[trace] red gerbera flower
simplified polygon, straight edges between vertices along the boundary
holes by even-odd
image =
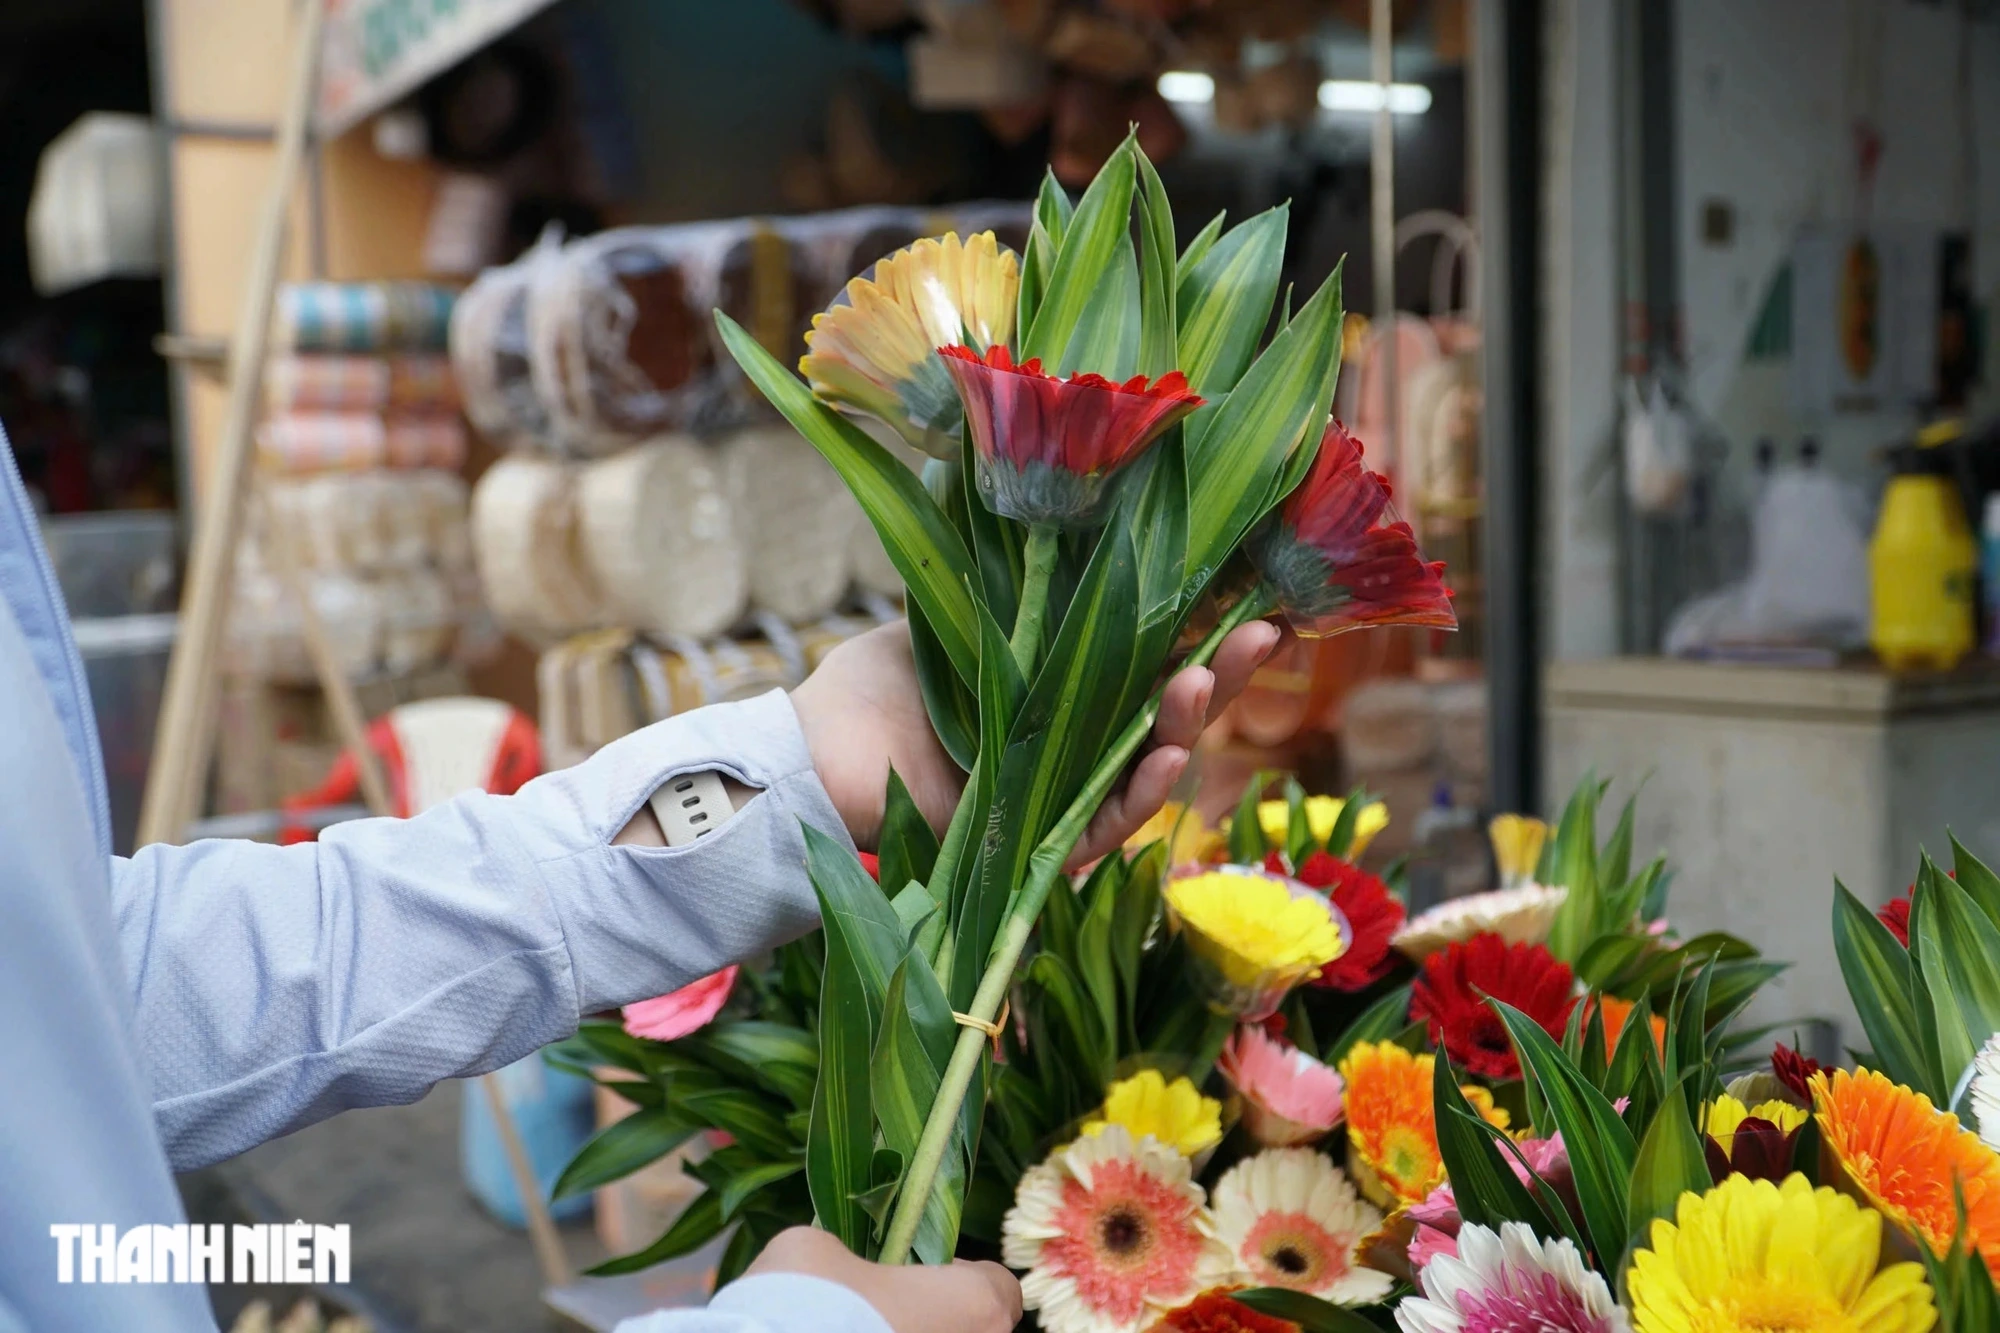
[[[1161,1319],[1152,1329],[1152,1333],[1298,1333],[1299,1326],[1295,1323],[1261,1313],[1233,1299],[1224,1290],[1218,1289],[1203,1294]]]
[[[1312,888],[1328,892],[1335,905],[1346,917],[1353,934],[1349,948],[1340,958],[1323,967],[1314,985],[1350,993],[1362,990],[1388,974],[1395,965],[1389,941],[1405,920],[1405,909],[1381,879],[1350,863],[1322,850],[1313,852],[1296,871],[1294,878]]]
[[[1307,477],[1247,545],[1250,557],[1275,592],[1295,631],[1308,637],[1321,637],[1369,625],[1408,624],[1455,630],[1457,623],[1450,592],[1442,583],[1443,563],[1423,561],[1411,528],[1394,514],[1387,480],[1363,466],[1361,446],[1338,421],[1329,423]]]
[[[1412,1018],[1428,1020],[1430,1040],[1441,1043],[1451,1059],[1474,1074],[1497,1080],[1520,1078],[1519,1063],[1500,1017],[1485,1002],[1488,997],[1502,1000],[1529,1016],[1559,1040],[1574,1004],[1572,970],[1539,944],[1508,944],[1497,934],[1483,933],[1429,956],[1413,987]]]
[[[1875,914],[1905,948],[1909,948],[1909,922],[1915,886],[1914,882],[1906,888],[1905,893],[1885,905]],[[1954,869],[1946,873],[1952,878],[1957,878]]]
[[[1803,1105],[1812,1105],[1813,1099],[1810,1084],[1813,1076],[1824,1068],[1818,1061],[1780,1043],[1774,1047],[1771,1062],[1774,1074],[1787,1089],[1797,1095]]]
[[[1038,357],[1016,366],[1006,345],[995,344],[983,357],[966,346],[938,348],[964,402],[967,429],[977,451],[979,486],[989,506],[997,513],[1031,524],[1085,526],[1095,521],[1110,477],[1136,457],[1164,431],[1203,403],[1178,370],[1149,383],[1143,375],[1119,385],[1095,373],[1072,374],[1066,381],[1044,373]]]

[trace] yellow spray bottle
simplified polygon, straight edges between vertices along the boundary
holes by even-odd
[[[1897,446],[1891,453],[1892,472],[1869,549],[1871,576],[1871,644],[1882,663],[1891,670],[1950,669],[1974,648],[1975,640],[1974,592],[1977,551],[1953,475],[1951,446],[1963,432],[1959,421],[1942,421],[1922,430],[1912,443]]]

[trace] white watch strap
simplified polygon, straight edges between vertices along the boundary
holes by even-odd
[[[721,776],[711,770],[681,775],[670,780],[652,795],[650,803],[669,847],[685,846],[712,832],[736,812]]]

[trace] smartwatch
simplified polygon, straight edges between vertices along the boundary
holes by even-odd
[[[674,848],[690,845],[711,833],[737,812],[722,775],[711,770],[675,776],[653,793],[648,802],[661,828],[667,847]]]

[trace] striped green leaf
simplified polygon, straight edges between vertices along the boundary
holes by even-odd
[[[1593,774],[1586,774],[1568,800],[1553,839],[1555,850],[1552,884],[1565,887],[1568,892],[1555,918],[1547,946],[1555,956],[1567,962],[1577,962],[1586,946],[1601,933],[1598,927],[1599,883],[1597,874],[1596,815],[1601,786]]]
[[[1177,291],[1178,363],[1198,393],[1210,398],[1231,391],[1242,378],[1264,336],[1278,288],[1288,223],[1288,205],[1281,205],[1244,221],[1212,241],[1190,267],[1183,261]]]
[[[732,1173],[721,1185],[719,1203],[724,1221],[733,1220],[739,1210],[755,1196],[769,1186],[791,1178],[804,1169],[803,1160],[789,1159],[756,1164]]]
[[[2000,1027],[2000,931],[1980,908],[1968,889],[1932,869],[1931,886],[1932,916],[1936,922],[1940,947],[1933,952],[1959,1011],[1974,1051],[1982,1047]],[[1944,1070],[1955,1082],[1964,1065]],[[1933,951],[1927,949],[1926,968]]]
[[[1054,370],[1058,374],[1096,372],[1117,383],[1129,379],[1139,368],[1142,324],[1141,282],[1137,258],[1130,239],[1119,237],[1111,259],[1091,291],[1072,334]]]
[[[1958,885],[1968,893],[1974,902],[1996,927],[2000,927],[2000,878],[1957,840],[1955,836],[1947,833],[1953,853],[1954,868],[1953,875]]]
[[[1188,277],[1208,254],[1221,234],[1226,220],[1226,211],[1219,211],[1197,234],[1182,253],[1176,265],[1175,280],[1177,291],[1184,290]]]
[[[1513,1172],[1462,1091],[1448,1056],[1439,1050],[1433,1064],[1434,1117],[1440,1154],[1463,1221],[1496,1229],[1507,1221],[1527,1223],[1540,1237],[1549,1238],[1562,1235],[1547,1210]]]
[[[1389,1040],[1403,1030],[1410,1003],[1410,986],[1406,984],[1386,993],[1362,1012],[1321,1056],[1325,1063],[1336,1066],[1357,1043]]]
[[[1174,225],[1170,201],[1156,169],[1141,149],[1136,151],[1139,179],[1141,333],[1138,370],[1152,379],[1178,368],[1177,286]]]
[[[869,1189],[875,1129],[870,1093],[871,1052],[880,1009],[863,980],[861,964],[847,934],[829,928],[819,1020],[819,1075],[808,1123],[806,1167],[809,1190],[817,1222],[860,1257],[871,1257],[873,1221],[855,1197]]]
[[[1667,1096],[1653,1118],[1635,1157],[1627,1206],[1627,1234],[1635,1245],[1644,1242],[1654,1218],[1672,1218],[1680,1196],[1685,1192],[1705,1193],[1713,1185],[1701,1142],[1683,1096]]]
[[[884,886],[901,886],[913,881],[928,882],[940,850],[937,836],[915,803],[902,779],[892,766],[888,775],[883,822],[877,848],[880,882]]]
[[[884,447],[814,397],[811,391],[720,309],[714,315],[728,350],[763,395],[836,469],[869,518],[913,600],[922,607],[933,631],[962,681],[975,682],[978,662],[976,615],[970,588],[977,571],[965,544],[914,473]]]
[[[912,599],[904,604],[919,690],[932,726],[942,746],[960,768],[970,772],[978,754],[978,704],[974,684],[962,679],[919,602]]]
[[[1949,1096],[1927,1055],[1913,995],[1922,983],[1914,976],[1908,952],[1888,929],[1837,880],[1832,925],[1836,955],[1847,988],[1882,1071],[1894,1080],[1923,1092],[1940,1105]]]
[[[1135,141],[1129,137],[1099,171],[1067,223],[1030,327],[1026,331],[1019,359],[1041,358],[1045,365],[1054,365],[1068,346],[1085,311],[1117,255],[1119,242],[1127,242],[1135,177]]]
[[[598,1132],[566,1166],[551,1190],[551,1199],[558,1200],[595,1189],[637,1171],[673,1151],[704,1127],[699,1123],[675,1111],[663,1109],[641,1110],[629,1115]]]
[[[1073,210],[1067,195],[1050,170],[1045,173],[1033,213],[1025,252],[1022,256],[1021,277],[1017,300],[1016,343],[1020,342],[1032,326]]]
[[[1600,1255],[1622,1254],[1626,1242],[1629,1184],[1637,1150],[1632,1134],[1607,1098],[1586,1080],[1537,1022],[1504,1002],[1488,1000],[1508,1030],[1527,1077],[1532,1078],[1568,1148],[1576,1190],[1591,1247]]]
[[[726,1225],[721,1212],[719,1193],[712,1187],[696,1197],[662,1236],[651,1245],[635,1253],[614,1258],[584,1271],[590,1276],[605,1277],[637,1272],[693,1252],[720,1234]]]
[[[1201,408],[1184,426],[1192,514],[1187,557],[1188,589],[1202,589],[1278,496],[1277,483],[1300,452],[1316,449],[1327,418],[1340,363],[1342,311],[1338,268],[1288,327],[1273,340],[1220,406]]]
[[[870,1083],[874,1109],[886,1145],[906,1162],[913,1157],[927,1117],[937,1096],[955,1030],[945,998],[922,953],[911,949],[898,964],[885,995],[884,1017],[870,1063]],[[954,1250],[965,1189],[967,1160],[962,1133],[942,1164],[914,1244],[919,1258],[926,1263],[948,1262]]]

